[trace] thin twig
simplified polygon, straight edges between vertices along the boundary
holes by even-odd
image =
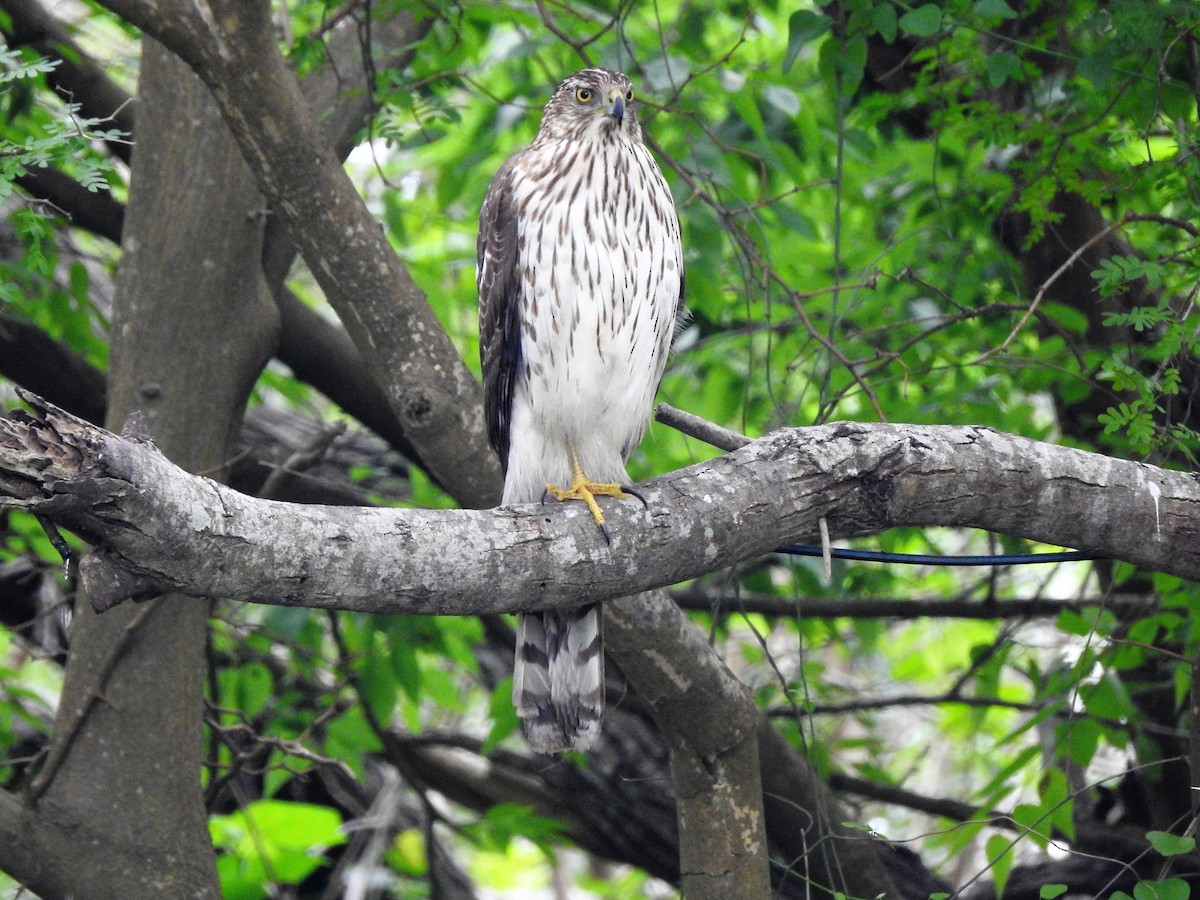
[[[334,440],[343,434],[346,429],[345,422],[334,422],[320,430],[309,443],[292,453],[282,465],[274,470],[267,479],[258,493],[261,497],[269,499],[280,499],[277,493],[280,487],[288,477],[302,472],[318,464],[328,452]]]
[[[97,674],[83,706],[56,744],[56,751],[50,755],[44,768],[30,784],[29,793],[30,801],[35,804],[49,787],[69,752],[71,746],[99,700],[103,699],[108,680],[120,660],[128,649],[133,635],[137,630],[157,608],[161,601],[161,597],[150,601],[129,620],[109,651]]]
[[[1037,310],[1049,288],[1091,248],[1114,232],[1128,224],[1139,222],[1153,222],[1180,228],[1193,236],[1200,236],[1200,232],[1191,224],[1178,219],[1152,214],[1127,213],[1120,219],[1108,225],[1079,246],[1040,286],[1033,301],[1017,324],[1001,344],[980,355],[972,364],[978,365],[1007,350],[1015,338],[1026,326]]]
[[[1025,327],[1036,312],[1049,288],[1091,248],[1131,220],[1127,216],[1101,230],[1078,247],[1057,270],[1046,279],[1039,288],[1032,303],[1017,324],[1001,344],[986,351],[970,364],[978,365],[999,354],[1005,352],[1016,337]]]
[[[724,451],[730,452],[750,443],[751,439],[746,436],[664,403],[659,403],[654,412],[656,420],[685,434]]]
[[[1038,712],[1042,707],[1038,704],[987,697],[964,696],[952,690],[936,695],[903,695],[894,697],[864,698],[837,703],[811,704],[802,711],[808,715],[842,715],[846,713],[881,710],[903,707],[956,705],[977,708],[990,708],[997,707],[1028,712]],[[783,718],[792,719],[796,712],[788,705],[767,709],[764,714],[773,719]]]
[[[690,586],[671,590],[672,599],[683,609],[710,613],[714,617],[745,612],[770,617],[783,617],[867,619],[882,618],[905,620],[924,618],[986,620],[1054,618],[1065,612],[1078,612],[1086,608],[1101,608],[1112,611],[1121,621],[1154,613],[1158,605],[1153,597],[1136,595],[1071,599],[1051,599],[1041,598],[987,601],[972,599],[953,600],[917,598],[911,599],[874,598],[858,599],[836,598],[791,598],[742,593],[736,596],[726,596],[701,586]]]

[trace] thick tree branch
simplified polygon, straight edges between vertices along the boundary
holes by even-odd
[[[0,313],[0,376],[6,377],[19,385],[30,387],[65,407],[72,413],[93,422],[103,423],[106,405],[105,394],[107,383],[104,373],[30,321],[8,313]]]
[[[411,459],[417,454],[388,401],[345,330],[302,303],[283,284],[297,253],[278,217],[270,217],[264,235],[264,271],[279,310],[281,327],[277,355],[299,379],[312,385]],[[308,74],[300,85],[311,109],[340,159],[345,159],[375,106],[367,73],[407,65],[415,45],[428,30],[432,20],[419,21],[408,12],[373,22],[369,49],[362,46],[359,31],[348,21],[329,36],[326,63]],[[10,317],[0,321],[0,373],[92,422],[103,421],[105,377],[98,371],[83,372],[87,365],[30,324]],[[52,202],[76,225],[119,243],[125,207],[105,192],[89,192],[55,168],[31,170],[17,180],[32,195]],[[64,29],[33,0],[0,0],[0,8],[9,8],[15,18],[28,15],[57,33]],[[55,72],[61,90],[74,91],[80,67]],[[132,110],[130,95],[115,97],[119,105]],[[86,385],[66,376],[78,372],[89,377]],[[87,83],[78,87],[86,95]]]
[[[34,809],[26,804],[15,794],[0,790],[0,840],[8,850],[4,860],[7,874],[23,882],[43,881],[47,872],[51,870],[55,862],[45,857],[45,847],[53,844],[44,845],[30,839],[32,829],[38,824]]]
[[[264,272],[280,313],[281,331],[277,356],[301,379],[319,390],[409,458],[421,459],[422,446],[414,446],[381,387],[347,332],[304,304],[283,284],[298,252],[283,220],[272,215],[264,236]],[[403,69],[413,57],[415,47],[433,24],[405,10],[387,19],[373,19],[368,49],[361,46],[362,36],[354,22],[345,21],[328,37],[326,63],[305,78],[300,88],[339,160],[344,160],[353,148],[357,138],[375,110],[374,86],[369,75],[390,68]],[[457,498],[467,506],[472,498]]]
[[[103,191],[90,191],[73,178],[53,167],[30,168],[16,178],[17,184],[29,195],[52,204],[55,210],[66,216],[73,225],[119,244],[124,218],[124,206],[114,198],[111,193]]]
[[[277,47],[266,3],[212,3],[199,8],[182,3],[151,4],[134,0],[109,0],[104,5],[148,33],[185,61],[208,86],[226,123],[269,202],[364,357],[377,383],[388,386],[389,399],[425,469],[465,506],[484,507],[496,502],[500,483],[499,465],[485,441],[479,384],[463,364],[418,287],[392,251],[311,112],[293,72]]]
[[[672,600],[685,610],[728,616],[746,613],[785,618],[840,618],[863,619],[890,618],[909,620],[923,618],[992,620],[1011,619],[1054,618],[1066,611],[1078,612],[1089,607],[1108,609],[1124,620],[1151,613],[1158,609],[1156,597],[1143,595],[1117,595],[1075,599],[1032,598],[1007,600],[914,598],[910,599],[877,598],[809,597],[788,598],[754,594],[726,594],[694,584],[671,591]]]
[[[759,717],[750,691],[710,651],[703,633],[693,626],[678,607],[658,591],[609,603],[605,610],[604,627],[611,639],[609,652],[648,706],[670,742],[670,767],[675,790],[679,833],[681,885],[685,896],[698,898],[761,897],[768,889],[768,871],[759,864],[766,857],[763,799],[756,728]],[[659,641],[664,636],[675,651],[673,660],[663,653]]]
[[[96,602],[104,607],[129,596],[174,590],[199,596],[237,596],[260,602],[399,613],[480,614],[602,600],[693,578],[810,536],[823,515],[837,534],[864,534],[899,525],[971,526],[1082,549],[1184,578],[1200,578],[1200,482],[1192,475],[1020,438],[977,427],[841,424],[777,432],[718,459],[654,479],[640,488],[649,506],[611,504],[612,546],[600,539],[585,511],[555,506],[469,511],[305,507],[259,500],[181,471],[147,443],[123,439],[29,397],[39,413],[0,420],[0,504],[49,516],[101,546],[83,566]]]

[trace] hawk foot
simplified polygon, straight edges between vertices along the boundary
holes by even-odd
[[[617,499],[627,499],[628,495],[619,484],[593,482],[586,478],[582,471],[577,471],[573,479],[570,488],[564,489],[552,484],[546,484],[546,494],[558,501],[576,500],[584,503],[592,514],[607,542],[611,543],[609,532],[604,520],[603,513],[596,499],[597,496],[608,496]]]

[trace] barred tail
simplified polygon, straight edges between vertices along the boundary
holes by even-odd
[[[567,749],[586,750],[599,735],[604,699],[604,665],[600,605],[595,604],[571,609],[553,610],[522,615],[518,619],[513,701],[531,747],[538,752],[549,753]]]

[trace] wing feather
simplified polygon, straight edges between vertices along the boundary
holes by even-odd
[[[489,442],[500,458],[503,467],[507,470],[513,391],[522,364],[520,303],[521,281],[519,267],[518,226],[512,186],[518,156],[503,165],[490,184],[481,212],[477,246],[477,279],[481,357],[484,386],[484,400]]]

